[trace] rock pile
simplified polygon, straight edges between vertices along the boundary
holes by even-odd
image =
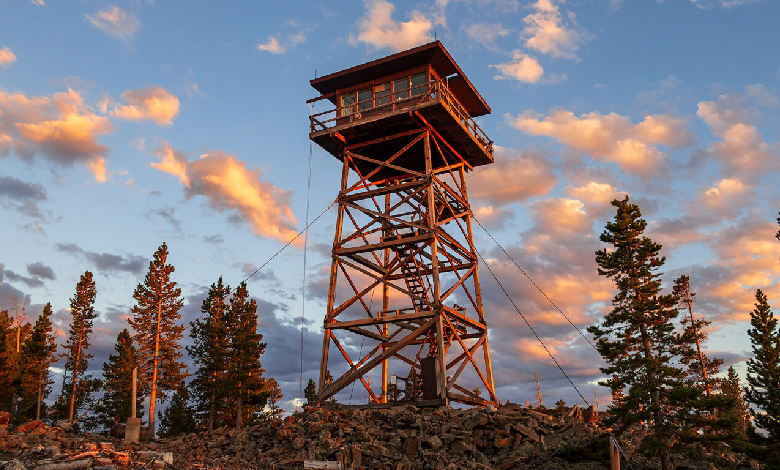
[[[301,470],[306,462],[319,461],[322,466],[309,468],[340,468],[344,470],[456,470],[465,469],[604,470],[609,468],[608,437],[597,425],[598,418],[592,409],[571,408],[542,412],[507,403],[497,410],[400,407],[386,409],[318,408],[238,430],[223,428],[210,432],[127,445],[122,441],[87,435],[75,436],[63,425],[50,427],[39,421],[32,421],[7,434],[0,412],[0,470],[224,470],[259,469]],[[717,468],[759,469],[758,463],[738,454],[710,455],[705,459],[672,454],[673,463],[677,469],[710,470]],[[631,455],[633,469],[659,468],[656,463],[633,454],[644,433],[626,434],[621,441],[624,451]]]
[[[381,410],[339,408],[329,409],[314,409],[263,425],[245,428],[239,431],[224,429],[214,432],[207,441],[200,435],[192,434],[156,443],[155,450],[172,452],[183,467],[230,468],[302,468],[303,461],[338,461],[343,469],[486,469],[507,470],[535,465],[567,462],[550,456],[569,448],[594,447],[602,432],[584,419],[578,408],[557,417],[513,405],[506,405],[494,412],[478,409],[420,409],[410,406]],[[583,468],[608,468],[608,456],[604,440],[597,465]]]

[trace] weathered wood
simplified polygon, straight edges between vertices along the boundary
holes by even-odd
[[[339,461],[304,461],[304,469],[321,470],[340,470],[341,468]]]
[[[620,455],[619,450],[614,440],[614,438],[610,437],[609,444],[610,461],[611,465],[611,470],[620,470]]]

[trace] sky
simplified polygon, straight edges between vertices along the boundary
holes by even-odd
[[[534,286],[539,286],[580,330],[601,320],[614,295],[610,280],[598,276],[593,252],[605,247],[598,238],[614,211],[609,201],[627,196],[639,205],[648,223],[646,234],[663,245],[665,290],[682,274],[690,276],[696,313],[712,321],[705,349],[743,372],[751,347],[746,333],[757,287],[765,291],[775,309],[780,301],[780,244],[776,239],[780,173],[780,3],[772,0],[506,0],[206,2],[0,0],[0,308],[14,311],[15,301],[32,323],[47,302],[52,302],[60,341],[67,330],[69,300],[85,270],[94,272],[97,290],[93,369],[97,376],[134,304],[132,295],[157,247],[165,241],[185,303],[182,322],[195,320],[209,286],[220,277],[235,287],[291,240],[310,221],[329,207],[337,194],[341,163],[308,140],[309,99],[318,96],[308,80],[439,39],[493,110],[476,120],[496,145],[495,163],[470,172],[467,179],[473,213],[534,282],[529,281],[482,229],[475,229],[476,245],[526,317],[589,402],[607,403],[609,392],[598,386],[600,357]],[[309,229],[304,278],[304,243],[299,239],[248,280],[249,292],[259,302],[259,328],[267,345],[262,366],[283,386],[284,408],[291,410],[303,384],[318,373],[335,211],[329,210]],[[497,396],[503,401],[534,400],[534,372],[538,369],[546,404],[582,402],[484,268],[480,270]],[[344,389],[341,402],[363,403],[366,391]]]

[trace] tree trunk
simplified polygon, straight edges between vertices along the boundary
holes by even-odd
[[[43,373],[43,369],[41,369],[39,377],[38,390],[37,402],[36,411],[36,420],[40,420],[40,415],[42,396],[42,391]]]
[[[160,327],[162,311],[162,300],[161,297],[158,301],[157,326],[155,336],[155,352],[153,362],[152,378],[151,385],[150,402],[149,427],[150,435],[153,439],[155,436],[155,409],[157,390],[157,381],[159,362],[160,336]],[[157,293],[160,297],[162,293]]]
[[[73,381],[70,401],[69,412],[69,422],[73,423],[74,410],[75,404],[75,399],[77,387],[78,375],[78,369],[80,361],[83,334],[80,331],[76,358],[73,368]]]

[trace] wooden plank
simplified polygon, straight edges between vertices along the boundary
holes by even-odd
[[[324,328],[331,329],[342,329],[357,326],[365,326],[388,323],[394,323],[398,321],[433,317],[434,313],[430,311],[425,311],[423,312],[405,314],[381,316],[367,319],[353,320],[326,324]]]
[[[355,253],[361,253],[377,251],[387,248],[391,248],[395,246],[403,245],[426,241],[431,239],[433,235],[432,233],[427,233],[425,234],[412,237],[407,237],[396,240],[388,241],[356,247],[340,248],[334,250],[333,254],[337,256]]]
[[[321,470],[341,470],[340,462],[336,461],[312,461],[304,460],[304,469]]]

